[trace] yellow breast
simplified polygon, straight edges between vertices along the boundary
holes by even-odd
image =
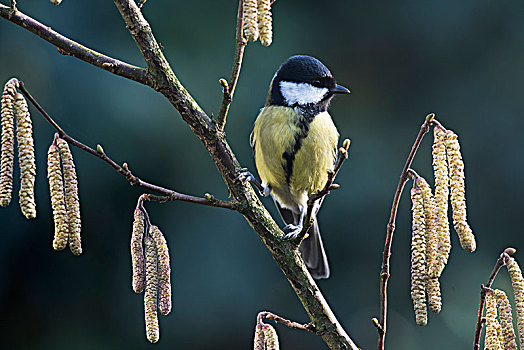
[[[304,134],[304,117],[297,113],[293,108],[280,106],[269,106],[262,109],[255,123],[251,137],[252,145],[254,149],[256,166],[262,182],[272,188],[272,193],[284,205],[289,202],[302,205],[308,195],[321,189],[327,180],[327,171],[333,169],[339,134],[330,116],[326,111],[315,116],[309,125],[308,132]],[[292,155],[291,168],[288,159]]]

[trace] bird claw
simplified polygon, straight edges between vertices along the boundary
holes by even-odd
[[[252,174],[253,173],[249,172],[247,168],[242,168],[239,172],[237,176],[235,177],[234,181],[239,181],[243,184],[250,182],[257,188],[259,192],[262,196],[267,197],[270,193],[270,188],[259,183]]]
[[[291,232],[287,233],[284,237],[284,239],[291,240],[296,239],[299,234],[302,230],[303,226],[302,225],[298,225],[288,224],[282,229],[287,230],[291,230]]]
[[[239,181],[243,184],[254,180],[255,179],[253,175],[249,172],[247,168],[242,168],[239,172],[237,176],[235,177],[234,181]]]

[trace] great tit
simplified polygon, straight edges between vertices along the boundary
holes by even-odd
[[[299,55],[291,57],[281,65],[272,79],[266,104],[261,110],[254,124],[250,139],[258,172],[262,182],[257,186],[264,197],[271,194],[283,220],[287,225],[284,229],[291,230],[285,238],[295,238],[302,229],[309,196],[323,188],[328,178],[328,171],[333,169],[336,158],[339,134],[327,110],[334,94],[341,93],[346,94],[350,92],[347,88],[338,85],[327,67],[317,59],[307,55]],[[314,278],[328,278],[330,273],[327,257],[323,246],[316,217],[320,204],[313,211],[313,223],[299,248],[305,263]],[[238,177],[243,181],[257,182],[246,169]]]

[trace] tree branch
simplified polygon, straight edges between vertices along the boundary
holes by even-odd
[[[224,91],[224,96],[220,111],[217,117],[218,130],[223,131],[225,126],[229,107],[232,101],[234,92],[236,87],[242,63],[244,52],[247,42],[243,35],[243,6],[244,0],[239,0],[236,31],[236,46],[234,62],[229,82],[223,87]]]
[[[80,44],[56,32],[49,27],[41,23],[17,10],[13,11],[10,7],[0,4],[0,16],[22,27],[57,47],[58,51],[63,54],[72,56],[112,73],[145,85],[151,85],[147,71],[142,68],[134,66],[102,54]]]
[[[235,181],[238,171],[242,168],[236,158],[225,139],[224,134],[217,130],[213,123],[184,88],[174,74],[154,37],[150,27],[133,1],[127,0],[113,0],[125,21],[126,25],[142,53],[153,77],[153,87],[164,95],[178,111],[204,145],[212,157],[231,194],[239,202],[239,210],[260,237],[291,284],[322,338],[331,349],[358,349],[337,320],[309,273],[299,253],[292,242],[282,239],[283,233],[262,204],[251,186]]]
[[[483,323],[483,318],[482,316],[484,308],[486,296],[492,285],[494,280],[502,266],[504,266],[512,254],[516,253],[514,248],[506,248],[501,254],[492,272],[486,285],[481,285],[481,294],[477,318],[476,328],[474,342],[474,350],[480,350],[480,340]]]
[[[56,131],[58,136],[67,142],[76,147],[101,159],[129,181],[132,186],[139,187],[165,195],[163,196],[146,195],[147,200],[164,201],[173,201],[177,200],[209,206],[219,207],[237,211],[236,202],[218,200],[208,194],[203,198],[193,196],[184,194],[152,184],[142,180],[133,174],[126,163],[121,166],[107,156],[101,146],[97,144],[97,150],[93,149],[68,135],[51,117],[40,105],[29,92],[22,81],[18,80],[18,85],[20,90],[24,95],[35,107]]]
[[[409,170],[414,157],[419,147],[423,137],[428,131],[431,124],[434,120],[435,115],[432,113],[427,115],[425,121],[422,125],[410,152],[405,164],[395,193],[391,210],[389,222],[387,228],[381,273],[380,277],[380,321],[379,326],[376,325],[378,336],[378,350],[384,350],[385,343],[387,310],[387,283],[390,276],[390,268],[389,264],[391,253],[391,248],[396,219],[397,211],[403,189],[408,179]]]
[[[314,333],[316,334],[316,331],[314,325],[310,323],[308,324],[302,324],[288,320],[273,313],[266,311],[261,311],[257,316],[257,324],[263,324],[263,319],[265,318],[269,320],[273,320],[278,323],[281,323],[285,325],[290,328],[299,329]]]
[[[181,115],[184,120],[206,147],[229,189],[238,210],[247,220],[264,243],[289,281],[310,317],[311,323],[326,343],[332,349],[358,349],[337,320],[309,273],[295,245],[287,240],[283,240],[283,233],[262,204],[251,186],[235,181],[238,171],[242,168],[226,141],[225,137],[182,85],[173,72],[153,34],[150,26],[134,2],[130,0],[113,0],[124,20],[129,31],[143,55],[147,65],[147,82],[139,81],[150,86],[164,95]],[[161,193],[167,189],[143,182],[130,173],[128,168],[120,166],[106,156],[104,152],[98,152],[84,145],[63,133],[63,138],[75,146],[102,159],[127,178],[132,184],[137,183],[141,186]],[[52,43],[64,44],[67,39],[54,32],[43,31],[42,37]],[[86,62],[94,64],[89,56],[98,57],[85,47],[76,45],[78,57],[87,57]],[[0,9],[1,16],[9,19],[4,5]],[[121,72],[121,76],[137,81],[135,76]],[[15,12],[21,24],[22,14]],[[204,200],[213,202],[211,195]],[[166,192],[167,197],[173,196],[172,192]],[[95,61],[103,70],[107,68]],[[38,35],[41,31],[36,29],[34,33]]]

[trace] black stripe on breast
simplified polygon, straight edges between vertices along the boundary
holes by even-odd
[[[284,169],[286,176],[286,180],[287,184],[290,184],[290,180],[293,172],[293,166],[296,154],[301,148],[303,139],[307,136],[310,128],[310,125],[314,118],[317,113],[307,113],[310,111],[303,111],[304,113],[300,113],[300,116],[295,124],[299,128],[299,132],[296,133],[294,137],[294,142],[293,146],[282,154],[282,158],[285,160]]]

